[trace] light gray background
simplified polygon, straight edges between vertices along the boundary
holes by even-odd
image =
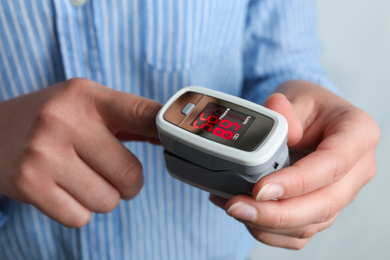
[[[266,246],[259,243],[255,248],[251,260],[264,259],[300,259],[320,260],[324,259],[361,260],[390,260],[390,176],[387,163],[390,163],[390,22],[390,0],[317,0],[319,13],[319,31],[324,46],[323,63],[329,75],[340,88],[346,99],[366,111],[374,118],[381,128],[381,139],[377,152],[378,171],[376,177],[362,189],[357,199],[346,208],[330,228],[317,234],[303,250],[293,251]]]

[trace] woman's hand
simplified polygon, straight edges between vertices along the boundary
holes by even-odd
[[[230,201],[211,195],[210,200],[215,204],[225,209],[229,215],[244,223],[253,236],[259,241],[269,245],[292,249],[300,249],[318,232],[329,227],[344,208],[355,199],[359,191],[367,182],[373,178],[376,172],[375,151],[380,135],[378,126],[367,114],[342,98],[315,84],[302,81],[291,81],[281,86],[277,91],[285,95],[275,94],[270,96],[266,103],[267,107],[284,115],[289,124],[288,141],[291,157],[301,157],[293,165],[262,178],[255,186],[253,190],[253,197],[241,195],[233,197]]]

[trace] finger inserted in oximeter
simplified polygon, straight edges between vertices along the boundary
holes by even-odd
[[[178,92],[162,107],[156,118],[160,139],[165,150],[164,154],[168,171],[174,177],[189,184],[219,196],[227,198],[240,194],[252,195],[253,186],[259,179],[290,164],[287,143],[287,123],[283,116],[269,109],[237,97],[213,90],[199,87],[187,87]]]

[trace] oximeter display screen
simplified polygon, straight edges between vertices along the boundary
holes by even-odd
[[[218,143],[246,151],[252,151],[258,147],[270,132],[274,124],[274,120],[266,115],[231,102],[225,100],[195,92],[186,92],[176,99],[167,110],[164,114],[164,119],[173,124],[194,134]],[[202,143],[207,146],[207,141]]]
[[[237,111],[233,109],[219,105],[215,103],[209,102],[204,108],[196,117],[192,122],[191,125],[192,126],[203,131],[206,131],[215,136],[221,138],[228,140],[236,141],[240,139],[245,133],[255,119],[253,116],[244,114]]]

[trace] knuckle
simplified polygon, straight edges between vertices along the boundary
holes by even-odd
[[[97,213],[106,213],[110,212],[116,208],[120,201],[120,197],[118,192],[112,192],[108,194],[107,193],[97,199],[98,204],[94,210]]]
[[[376,146],[379,142],[381,136],[381,132],[379,126],[375,123],[373,123],[371,127],[370,133],[371,132],[372,143]]]
[[[295,176],[293,179],[294,182],[293,185],[297,194],[301,194],[306,193],[307,186],[308,187],[312,186],[310,185],[309,185],[312,181],[312,175],[307,172],[306,168],[302,167],[298,164],[291,167],[297,167],[297,171],[295,172],[299,172],[299,175]]]
[[[16,191],[17,191],[22,195],[24,195],[24,197],[28,198],[28,195],[38,188],[39,190],[40,182],[41,184],[43,182],[43,178],[39,178],[38,174],[37,173],[34,169],[34,167],[31,162],[31,159],[26,159],[16,168],[12,175],[11,179],[13,184],[14,184]],[[28,154],[30,154],[34,153],[33,151],[29,151]],[[34,156],[36,156],[35,153]]]
[[[139,179],[142,175],[142,167],[140,164],[136,163],[131,163],[121,172],[120,177],[121,175],[121,182],[124,187],[129,187],[135,185],[138,181]]]
[[[57,104],[55,100],[51,100],[44,104],[40,109],[35,119],[33,129],[39,129],[43,127],[47,127],[54,124],[54,122],[58,122],[59,120],[60,108]]]
[[[125,187],[129,187],[135,185],[137,181],[139,178],[141,174],[138,171],[132,170],[128,171],[125,171],[122,178],[123,184]]]
[[[154,116],[149,116],[152,114],[157,114],[158,111],[160,107],[158,103],[157,102],[146,99],[137,99],[134,104],[132,104],[134,107],[134,113],[135,118],[137,118],[142,122],[148,125],[153,124],[154,124]]]
[[[61,198],[57,197],[56,206],[56,211],[54,215],[52,215],[57,221],[68,227],[73,228],[80,228],[84,226],[88,223],[91,218],[92,213],[91,211],[84,208],[83,209],[77,208],[75,208],[73,202],[70,200],[66,198]]]
[[[47,140],[48,135],[53,135],[57,134],[61,131],[65,131],[65,129],[69,129],[71,120],[69,115],[73,113],[71,109],[69,109],[70,102],[65,102],[57,98],[53,98],[41,106],[34,120],[32,128],[32,138],[41,137],[42,140]],[[77,112],[80,113],[80,111]]]
[[[308,226],[310,227],[305,227],[297,234],[296,238],[302,239],[306,239],[311,238],[317,233],[318,233],[319,230],[313,226]]]
[[[34,176],[29,169],[26,168],[26,166],[21,166],[20,168],[15,171],[11,178],[15,188],[17,192],[18,192],[23,195],[27,195],[34,185],[35,181],[35,177]]]
[[[147,102],[144,101],[146,100],[140,99],[136,99],[132,105],[134,108],[135,118],[141,118],[141,120],[144,116],[144,112],[147,108]]]
[[[376,176],[377,172],[377,164],[375,158],[375,154],[371,154],[373,155],[366,155],[367,157],[367,162],[364,167],[359,169],[360,170],[364,171],[364,173],[362,176],[362,180],[364,184],[368,183],[371,180]]]
[[[327,222],[334,218],[339,210],[339,206],[337,202],[335,201],[332,201],[325,203],[325,206],[323,208],[322,214],[321,214],[318,222],[321,223]]]
[[[81,228],[83,227],[90,221],[92,212],[88,211],[84,211],[86,212],[78,212],[78,213],[68,217],[68,218],[63,221],[65,226],[72,228]]]
[[[290,218],[291,218],[288,210],[282,210],[284,211],[280,211],[277,213],[272,215],[268,224],[271,228],[278,229],[284,228],[285,227],[288,222],[289,224]]]
[[[33,130],[45,130],[45,129],[51,133],[57,133],[60,131],[64,131],[78,129],[80,125],[85,122],[86,118],[90,119],[94,114],[95,105],[93,97],[93,93],[94,89],[90,81],[85,79],[76,78],[65,81],[61,86],[60,90],[44,103],[40,107],[33,122]]]
[[[378,143],[380,139],[381,133],[380,129],[377,123],[367,114],[365,114],[364,120],[362,124],[360,125],[364,125],[366,130],[365,135],[369,144],[373,145],[371,146],[376,146]]]
[[[90,80],[82,78],[73,78],[68,80],[63,83],[62,88],[60,95],[57,95],[55,99],[57,101],[61,101],[66,104],[61,105],[73,105],[75,100],[79,101],[78,103],[84,106],[87,104],[92,104],[96,93],[99,88],[100,90],[100,85]]]
[[[122,166],[117,169],[114,173],[117,179],[116,178],[117,187],[121,193],[122,197],[125,199],[130,199],[134,197],[138,192],[141,188],[143,184],[143,178],[142,171],[143,173],[142,165],[136,160],[130,161],[132,162],[126,161]]]
[[[91,81],[83,78],[73,78],[64,82],[64,90],[67,92],[73,93],[74,92],[78,93],[81,91],[85,91],[90,89],[91,85]]]
[[[332,179],[332,183],[333,183],[341,179],[349,169],[349,164],[345,158],[345,154],[344,156],[339,156],[335,154],[331,159],[334,167],[333,168]]]

